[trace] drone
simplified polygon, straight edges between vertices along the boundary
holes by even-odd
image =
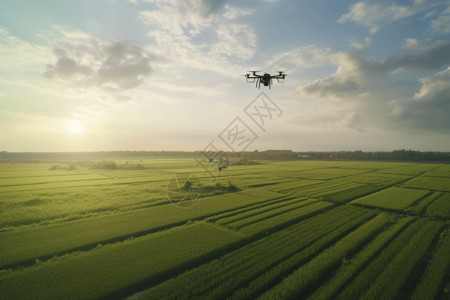
[[[255,73],[260,72],[261,71],[247,71],[253,74],[249,74],[243,75],[246,79],[247,83],[254,83],[256,79],[256,86],[259,90],[260,88],[261,82],[264,86],[268,86],[270,90],[272,83],[272,79],[277,79],[278,83],[283,83],[286,75],[283,71],[278,71],[279,75],[271,75],[268,73],[264,73],[264,75],[259,75]]]

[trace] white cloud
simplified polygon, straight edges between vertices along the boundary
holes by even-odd
[[[255,9],[251,8],[239,7],[241,8],[234,7],[227,5],[225,5],[225,9],[226,9],[225,13],[223,15],[226,19],[233,20],[241,16],[247,16],[252,15],[255,11]]]
[[[159,55],[167,58],[168,64],[177,68],[184,67],[214,71],[224,75],[229,76],[240,69],[240,65],[245,61],[253,57],[257,44],[257,37],[253,28],[248,25],[231,22],[232,18],[237,17],[236,9],[228,5],[223,1],[192,0],[188,1],[166,1],[154,0],[157,9],[139,12],[139,16],[143,22],[151,27],[148,35],[156,41],[155,50]],[[240,14],[250,14],[252,10],[243,10]],[[226,13],[219,13],[223,7]]]
[[[296,69],[306,69],[323,66],[330,63],[335,64],[336,58],[336,54],[332,52],[330,48],[321,48],[313,45],[309,45],[311,46],[301,47],[277,55],[266,64],[269,69],[274,68],[280,68],[286,70],[290,72]]]
[[[14,72],[33,72],[31,73],[42,72],[45,68],[45,63],[51,61],[53,55],[51,49],[45,45],[34,44],[18,38],[10,34],[7,29],[0,27],[0,46],[1,68],[3,71]]]
[[[156,4],[157,10],[145,11],[140,12],[140,16],[143,21],[148,24],[170,32],[171,34],[182,35],[186,29],[191,34],[196,34],[206,27],[210,25],[213,13],[220,9],[225,4],[226,0],[188,0],[184,1],[170,0],[148,0],[145,2],[151,2]]]
[[[352,5],[349,12],[341,16],[338,23],[343,23],[348,21],[352,21],[369,29],[372,34],[376,33],[383,25],[406,18],[426,10],[436,5],[425,0],[417,0],[413,1],[412,5],[399,5],[392,1],[385,0],[381,1],[371,1],[362,1]]]
[[[405,44],[403,48],[404,50],[412,53],[415,52],[422,52],[435,48],[440,45],[446,44],[446,41],[442,40],[435,40],[431,38],[427,38],[423,40],[419,40],[412,38],[408,38],[405,40]]]
[[[423,45],[416,39],[412,38],[408,38],[406,39],[406,43],[404,47],[404,48],[410,50],[422,50]]]
[[[439,35],[443,35],[450,34],[450,6],[444,11],[443,11],[441,15],[436,19],[432,20],[431,25],[431,30],[433,34]]]
[[[257,37],[253,30],[250,26],[241,24],[231,24],[227,25],[223,25],[219,26],[216,30],[217,36],[219,38],[219,42],[215,44],[211,47],[211,53],[219,54],[223,56],[234,57],[244,60],[249,59],[254,55],[255,49],[257,45]]]
[[[355,48],[360,50],[365,49],[370,46],[371,42],[372,44],[372,39],[371,37],[367,37],[363,40],[365,41],[362,43],[355,42],[351,43],[351,46]]]

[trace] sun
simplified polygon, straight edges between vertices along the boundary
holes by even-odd
[[[77,120],[71,120],[69,121],[68,122],[66,128],[69,133],[76,135],[82,134],[83,133],[85,129],[83,124],[81,121]]]

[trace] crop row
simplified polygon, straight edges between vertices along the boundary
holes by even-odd
[[[416,205],[412,207],[411,207],[417,215],[418,214],[422,214],[427,207],[436,199],[440,197],[443,194],[440,192],[434,192],[432,193],[423,199]]]
[[[364,268],[368,261],[369,261],[391,241],[402,230],[412,221],[412,217],[407,217],[399,220],[378,235],[371,241],[359,252],[348,260],[340,267],[329,281],[321,285],[308,299],[314,300],[329,299],[333,299],[337,292],[345,286],[358,272]]]
[[[329,200],[340,203],[344,203],[360,197],[374,192],[380,189],[379,187],[365,184],[354,188],[330,194],[329,195],[325,197],[328,201]]]
[[[435,216],[445,218],[450,218],[450,193],[443,193],[443,194],[429,205],[426,210],[426,215],[433,216]]]
[[[299,179],[295,179],[297,180],[271,185],[264,188],[271,191],[280,192],[288,192],[301,187],[324,183],[324,181],[317,180]]]
[[[207,264],[200,266],[150,289],[145,293],[143,298],[157,299],[220,298],[224,298],[231,295],[237,289],[245,286],[266,272],[279,265],[285,260],[309,248],[302,259],[306,259],[314,254],[319,249],[324,247],[364,221],[371,217],[373,213],[351,207],[343,207],[334,209],[328,212],[298,223],[227,254]],[[256,285],[255,290],[260,289],[261,285]]]
[[[231,168],[222,172],[220,178],[226,181],[230,180],[234,182],[238,182],[240,186],[256,186],[260,185],[282,183],[292,181],[292,178],[275,177],[273,174],[269,173],[265,174],[259,170],[253,170],[255,171],[249,170],[244,173],[243,170],[234,170]]]
[[[105,243],[153,232],[174,226],[183,224],[190,220],[196,220],[211,216],[219,212],[229,211],[278,198],[279,194],[256,190],[249,190],[242,192],[217,196],[201,199],[193,209],[181,209],[173,205],[165,205],[84,219],[74,221],[14,230],[10,231],[0,232],[0,239],[2,243],[0,250],[0,263],[3,268],[20,264],[28,264],[37,258],[42,260],[53,256],[80,249],[89,249],[100,243]]]
[[[269,200],[261,202],[254,203],[254,204],[233,210],[230,211],[220,212],[212,216],[205,219],[206,221],[211,222],[215,222],[219,220],[224,219],[230,218],[235,216],[237,217],[240,215],[245,214],[254,210],[264,209],[265,207],[269,207],[273,205],[282,205],[289,201],[296,200],[291,196],[282,195],[282,196]]]
[[[102,179],[109,179],[103,175],[95,174],[90,174],[70,175],[62,176],[61,175],[55,176],[28,177],[20,178],[2,178],[0,182],[0,187],[10,186],[8,187],[15,186],[21,186],[28,185],[49,183],[60,182],[65,182],[82,181],[86,181]]]
[[[309,179],[326,180],[333,179],[359,174],[369,172],[369,170],[361,169],[356,169],[336,168],[322,168],[324,169],[319,169],[307,170],[298,174],[303,178]]]
[[[117,178],[112,178],[104,179],[106,178],[90,179],[85,180],[83,179],[73,180],[71,181],[67,180],[56,182],[54,181],[34,184],[7,186],[0,186],[0,193],[5,193],[15,191],[31,191],[44,190],[66,188],[76,188],[90,186],[99,186],[120,185],[124,185],[140,183],[151,182],[159,182],[163,184],[167,182],[171,178],[172,174],[166,174],[162,175],[157,175],[137,177]]]
[[[305,218],[324,211],[334,206],[333,204],[325,202],[315,202],[315,203],[276,215],[271,215],[266,218],[262,219],[259,217],[252,220],[252,223],[247,223],[238,229],[242,232],[250,236],[262,234],[267,232],[276,230],[298,221]]]
[[[431,299],[436,299],[439,291],[439,288],[444,279],[446,271],[450,265],[450,258],[449,254],[450,248],[450,231],[443,232],[443,238],[440,242],[439,246],[432,259],[426,269],[420,282],[416,287],[411,297],[412,300]]]
[[[222,216],[217,222],[218,224],[223,225],[238,221],[257,215],[278,209],[289,208],[293,205],[297,205],[299,202],[305,205],[312,203],[303,198],[293,198],[281,201],[274,201],[268,205],[256,207],[239,213],[227,216]]]
[[[441,165],[441,166],[437,168],[432,170],[425,173],[425,176],[429,176],[444,177],[450,178],[450,165]]]
[[[378,278],[383,271],[403,248],[414,237],[417,232],[427,224],[427,220],[419,219],[412,223],[404,230],[390,243],[362,270],[358,274],[351,282],[349,282],[346,286],[335,298],[339,300],[354,299],[360,298],[362,293],[370,288],[375,280]]]
[[[262,295],[260,299],[279,299],[296,298],[305,293],[312,285],[316,279],[320,277],[323,273],[331,269],[350,253],[355,250],[359,246],[367,241],[385,225],[389,222],[389,217],[384,214],[380,214],[341,239],[335,244],[321,253],[304,265],[299,268],[287,277],[276,286]]]
[[[8,193],[0,194],[1,201],[0,206],[0,228],[12,227],[31,224],[57,222],[77,219],[98,213],[129,210],[154,205],[158,202],[158,204],[167,203],[166,186],[161,186],[160,182],[148,182],[144,184],[105,186],[100,187],[96,186],[88,186],[76,189],[68,188],[52,189],[38,192],[34,191],[17,191]]]
[[[404,183],[403,186],[408,187],[414,188],[425,189],[436,191],[445,191],[450,192],[450,178],[438,177],[429,177],[421,176],[411,179],[411,180]]]
[[[410,175],[391,174],[387,174],[378,172],[374,172],[372,173],[368,173],[355,175],[355,176],[348,177],[344,178],[348,181],[359,183],[369,184],[374,185],[379,185],[383,186],[392,185],[398,183],[407,179],[411,177]]]
[[[381,171],[383,173],[412,175],[416,175],[426,171],[429,171],[434,169],[440,165],[432,164],[426,164],[416,163],[418,164],[413,164],[401,165],[396,167],[385,169]]]
[[[0,295],[5,299],[92,299],[102,297],[108,298],[108,295],[128,295],[143,285],[159,281],[183,271],[187,267],[191,267],[205,259],[212,258],[218,251],[239,241],[242,237],[236,233],[218,228],[211,224],[197,223],[192,225],[173,229],[159,233],[97,248],[86,252],[82,252],[52,260],[21,270],[0,274]]]
[[[290,185],[288,184],[294,180],[291,178],[278,177],[270,176],[263,176],[255,178],[256,177],[247,178],[243,178],[240,176],[225,176],[225,179],[239,182],[240,185],[251,187],[273,186],[284,185]]]
[[[361,186],[362,184],[347,182],[344,180],[334,180],[325,183],[303,188],[298,190],[300,195],[306,195],[316,197],[321,197],[329,195],[334,193],[351,189]]]
[[[244,214],[238,218],[232,218],[224,219],[225,223],[218,222],[224,224],[232,228],[241,228],[265,219],[288,212],[311,204],[317,202],[317,200],[311,199],[297,199],[292,200],[286,205],[276,207],[272,206],[255,212],[251,211]]]
[[[362,297],[365,299],[391,299],[398,298],[398,294],[408,276],[417,262],[425,253],[431,243],[443,224],[439,222],[428,222],[414,236],[398,253],[390,263],[385,268],[378,278],[375,280],[367,291]]]

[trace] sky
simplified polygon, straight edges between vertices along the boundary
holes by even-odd
[[[133,0],[25,1],[3,0],[0,12],[0,150],[15,152],[42,151],[177,150],[188,151],[209,149],[241,151],[245,150],[290,149],[296,151],[390,151],[398,149],[410,149],[422,151],[450,151],[450,1],[417,0],[383,1],[318,0],[314,1],[270,0],[227,1],[223,0]],[[273,74],[283,70],[287,75],[283,83],[274,82],[271,89],[246,82],[244,75],[252,69]]]

